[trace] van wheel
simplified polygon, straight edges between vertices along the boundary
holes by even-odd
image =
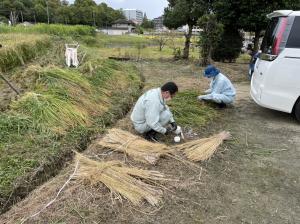
[[[298,100],[295,106],[295,108],[294,112],[297,120],[300,122],[300,100]]]

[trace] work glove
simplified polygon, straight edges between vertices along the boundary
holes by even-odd
[[[170,122],[172,129],[172,131],[175,131],[177,129],[177,125],[176,122],[172,122],[171,124]]]
[[[169,126],[166,128],[165,136],[166,135],[170,134],[173,130],[173,128]]]
[[[200,101],[202,101],[202,97],[204,96],[199,96],[196,98]]]

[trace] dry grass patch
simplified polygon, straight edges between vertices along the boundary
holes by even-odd
[[[79,161],[79,168],[76,177],[84,182],[92,185],[97,186],[102,183],[109,188],[111,192],[119,198],[123,197],[127,199],[136,205],[140,205],[144,199],[149,203],[154,206],[159,204],[162,195],[162,191],[156,187],[150,184],[146,183],[137,178],[145,179],[143,180],[158,181],[165,180],[163,174],[157,171],[151,171],[128,167],[118,161],[102,162],[97,161],[90,159],[85,156],[81,154],[77,153],[76,156],[76,160]]]
[[[140,137],[119,129],[112,129],[108,131],[108,134],[94,143],[94,146],[99,146],[110,149],[127,154],[135,160],[145,163],[156,164],[160,157],[168,155],[172,151],[169,147],[163,144],[150,142]]]
[[[203,161],[207,160],[211,158],[218,148],[223,142],[225,140],[229,139],[231,136],[229,132],[224,131],[220,133],[207,138],[200,139],[191,141],[180,145],[176,147],[176,149],[184,151],[184,153],[187,157],[189,159],[193,161]]]

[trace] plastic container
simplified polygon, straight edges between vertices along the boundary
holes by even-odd
[[[177,143],[178,143],[182,140],[181,139],[179,136],[175,136],[174,138],[174,142]]]

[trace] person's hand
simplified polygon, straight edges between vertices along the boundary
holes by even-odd
[[[173,130],[173,128],[169,126],[166,128],[165,136],[166,135],[170,134]]]
[[[172,126],[172,131],[175,131],[177,129],[177,125],[176,122],[173,122],[169,124]]]
[[[204,100],[203,99],[202,100],[203,96],[201,96],[203,95],[199,96],[196,98],[200,101]]]

